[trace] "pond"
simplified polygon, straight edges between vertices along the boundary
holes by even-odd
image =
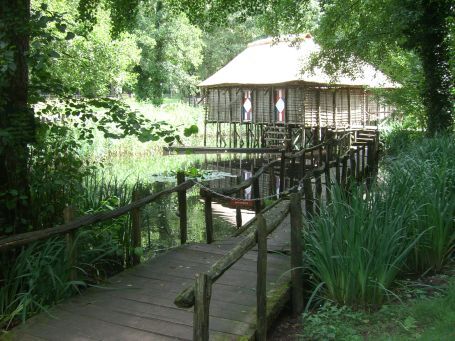
[[[147,157],[124,158],[110,161],[105,170],[119,179],[123,179],[132,186],[138,181],[145,184],[145,188],[150,192],[155,193],[176,185],[176,171],[184,169],[188,173],[198,175],[203,184],[213,189],[230,187],[252,176],[254,172],[265,163],[270,162],[275,156],[271,155],[237,154],[193,154],[191,155],[151,155]],[[157,253],[179,245],[179,223],[177,194],[172,194],[146,206],[142,213],[142,243],[146,251],[146,256],[151,257]],[[204,203],[199,193],[201,189],[195,186],[187,192],[188,242],[203,242],[205,238],[205,228]],[[235,209],[215,201],[212,206],[213,214],[214,235],[215,239],[222,239],[232,235],[236,230]],[[265,174],[260,178],[261,196],[269,197],[275,195],[279,184],[279,177],[277,171],[276,174]],[[243,223],[249,221],[254,215],[253,211],[241,209]],[[251,189],[247,188],[240,196],[247,199],[251,198]]]

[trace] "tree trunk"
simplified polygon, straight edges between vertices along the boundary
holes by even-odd
[[[450,48],[448,38],[450,32],[449,28],[448,19],[451,14],[451,5],[449,0],[441,0],[437,1],[427,0],[422,1],[422,15],[420,20],[421,32],[418,51],[422,60],[425,79],[425,86],[423,96],[427,110],[427,116],[428,132],[430,136],[440,133],[448,132],[453,130],[453,103],[454,99],[452,93],[455,80],[450,68]]]
[[[156,44],[154,48],[154,62],[155,72],[151,74],[152,90],[152,100],[154,104],[158,105],[162,104],[163,100],[163,90],[166,80],[165,71],[162,66],[165,58],[164,54],[165,42],[166,38],[161,30],[162,23],[164,19],[164,10],[162,1],[157,1],[156,6],[155,22],[156,34],[155,36]]]
[[[6,72],[2,72],[1,77],[2,78],[0,100],[0,230],[0,234],[7,234],[25,232],[29,223],[29,211],[30,193],[27,179],[28,145],[35,139],[35,130],[33,110],[28,106],[28,75],[27,56],[29,44],[30,0],[12,0],[2,2],[0,6],[0,19],[1,31],[4,35],[3,39],[11,49],[13,53],[11,66]]]

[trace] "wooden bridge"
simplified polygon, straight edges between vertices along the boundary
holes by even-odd
[[[120,216],[127,213],[131,214],[133,229],[133,246],[141,246],[139,208],[163,196],[177,191],[179,199],[181,246],[142,264],[138,256],[135,261],[137,265],[114,276],[103,287],[91,287],[78,295],[30,319],[13,330],[11,334],[13,340],[206,340],[266,339],[267,329],[291,297],[293,314],[300,314],[303,308],[302,239],[302,208],[307,216],[317,213],[324,196],[329,200],[331,184],[336,181],[344,187],[349,186],[349,181],[359,180],[371,174],[375,166],[377,138],[354,146],[342,139],[329,141],[317,146],[291,154],[282,153],[281,158],[262,167],[250,178],[234,188],[214,190],[201,185],[201,195],[205,201],[206,244],[187,244],[186,190],[198,183],[191,180],[185,181],[183,173],[178,175],[178,185],[173,188],[135,200],[131,204],[112,211],[98,213],[72,220],[69,214],[66,224],[49,229],[22,234],[0,240],[0,251],[20,246],[55,235],[67,234],[69,254],[71,253],[75,230],[91,224]],[[255,218],[241,227],[235,236],[221,241],[214,241],[211,204],[214,199],[225,200],[252,185]],[[277,165],[281,180],[280,199],[264,209],[257,179],[265,172],[273,170]],[[293,173],[288,190],[284,188],[287,169],[299,168]],[[68,267],[74,268],[75,254],[70,254]]]

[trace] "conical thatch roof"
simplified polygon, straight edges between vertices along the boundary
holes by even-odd
[[[374,88],[394,88],[399,86],[382,73],[367,63],[358,64],[360,70],[353,78],[345,75],[338,77],[334,80],[322,70],[317,68],[311,71],[305,71],[312,53],[318,52],[321,48],[314,41],[310,34],[299,36],[297,41],[291,45],[289,37],[277,40],[270,38],[263,39],[249,44],[247,48],[220,70],[200,84],[201,87],[209,87],[243,85],[267,85],[302,82],[317,84],[326,84],[352,86],[362,86]]]

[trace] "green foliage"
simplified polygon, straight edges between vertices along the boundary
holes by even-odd
[[[423,285],[427,290],[437,292],[414,299],[409,299],[402,295],[399,301],[385,305],[378,311],[368,312],[360,310],[354,310],[345,306],[337,306],[327,302],[313,311],[303,315],[302,323],[303,327],[298,339],[307,340],[411,340],[417,339],[428,340],[448,340],[453,336],[453,326],[455,322],[455,282],[452,276],[448,283],[439,286]],[[414,294],[421,289],[414,289],[410,292]]]
[[[455,190],[455,140],[453,136],[448,136],[429,139],[415,140],[395,156],[393,161],[385,161],[385,182],[386,190],[397,189],[402,192],[402,198],[406,198],[406,202],[413,206],[413,210],[418,219],[411,224],[407,223],[407,230],[411,239],[426,231],[418,241],[408,261],[408,268],[415,273],[423,273],[429,270],[440,271],[450,257],[455,245]],[[399,206],[395,210],[399,212]]]
[[[23,321],[32,314],[46,309],[50,304],[54,304],[67,297],[74,291],[75,286],[82,283],[68,281],[69,270],[66,265],[65,241],[61,238],[52,238],[44,242],[40,242],[32,244],[22,250],[17,257],[8,259],[7,255],[3,254],[1,261],[6,267],[3,273],[3,282],[0,288],[0,327],[4,328],[14,321],[18,318]]]
[[[200,29],[190,24],[186,16],[182,14],[173,14],[168,11],[166,5],[161,1],[157,1],[153,9],[142,6],[137,19],[137,27],[135,32],[141,52],[141,61],[136,69],[138,76],[137,94],[140,99],[153,100],[155,104],[161,104],[163,93],[166,89],[169,93],[178,93],[182,95],[188,95],[195,92],[198,80],[196,72],[202,61],[202,51],[203,47],[202,34]]]
[[[392,284],[405,262],[406,258],[411,251],[414,241],[407,239],[406,222],[412,223],[416,221],[412,206],[402,200],[402,193],[391,189],[384,191],[376,188],[366,195],[364,188],[351,188],[352,195],[349,199],[349,203],[339,187],[335,186],[332,191],[332,200],[319,216],[315,216],[307,222],[309,229],[306,245],[307,255],[310,270],[316,283],[324,282],[324,289],[325,297],[342,305],[379,305],[383,303]]]
[[[316,285],[323,283],[325,297],[341,305],[362,306],[381,305],[385,300],[396,277],[405,273],[421,274],[430,271],[440,271],[450,258],[455,244],[455,171],[455,142],[452,136],[434,138],[424,138],[416,140],[385,162],[378,182],[369,192],[362,188],[352,188],[348,198],[336,185],[332,191],[332,200],[322,212],[307,222],[310,227],[306,241],[307,256],[311,273]]]

